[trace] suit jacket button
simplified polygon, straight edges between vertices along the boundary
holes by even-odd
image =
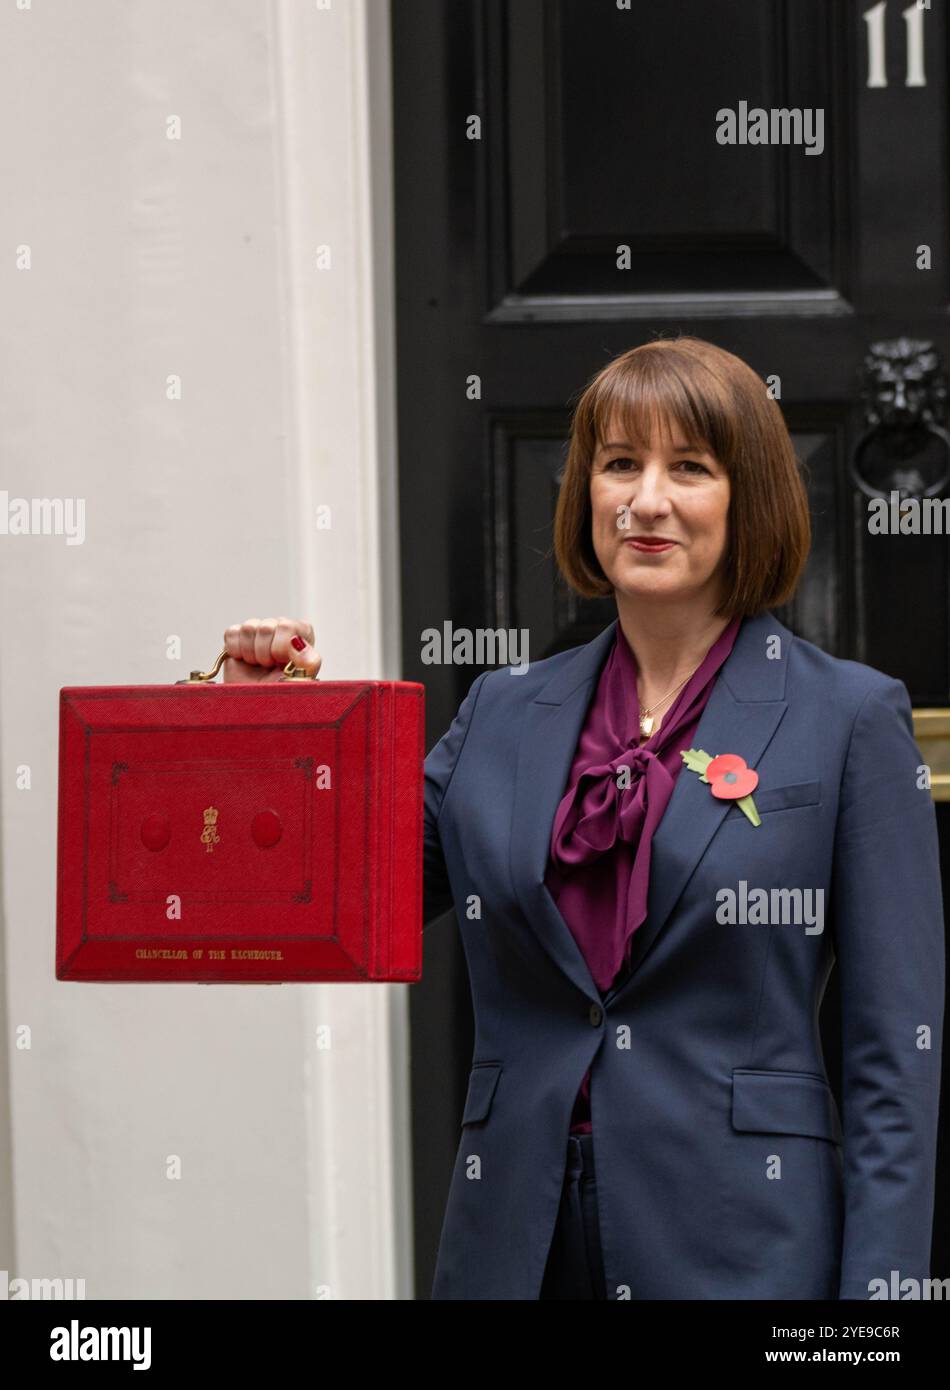
[[[603,1015],[602,1007],[597,1003],[591,1005],[589,1012],[589,1019],[591,1024],[596,1027],[600,1025]]]

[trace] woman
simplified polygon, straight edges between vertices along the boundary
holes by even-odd
[[[433,1298],[869,1299],[882,1281],[928,1278],[943,1015],[943,914],[935,817],[903,683],[857,662],[833,658],[787,629],[769,610],[792,595],[810,542],[807,501],[780,409],[742,360],[697,338],[651,341],[618,357],[593,378],[577,403],[554,528],[558,565],[579,594],[614,594],[618,619],[588,645],[537,662],[515,679],[507,668],[480,675],[425,765],[425,920],[456,904],[477,1016],[475,1052],[433,1286]],[[225,679],[273,678],[290,656],[316,674],[321,664],[308,623],[253,621],[227,629]],[[841,982],[843,1121],[827,1081],[817,1010],[835,958]]]

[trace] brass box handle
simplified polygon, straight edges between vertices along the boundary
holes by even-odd
[[[220,652],[211,669],[206,672],[192,670],[188,679],[176,682],[176,684],[192,684],[204,683],[213,681],[218,673],[227,654],[226,648]],[[307,672],[305,668],[297,667],[292,658],[283,669],[281,680],[303,680],[317,679]]]

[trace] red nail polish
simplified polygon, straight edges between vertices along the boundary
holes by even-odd
[[[299,635],[295,635],[291,640],[291,644],[294,649],[301,652],[307,644],[305,642]]]

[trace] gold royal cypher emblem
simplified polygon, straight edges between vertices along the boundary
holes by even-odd
[[[212,807],[205,808],[203,813],[204,819],[204,827],[201,834],[201,843],[205,844],[208,852],[212,852],[214,844],[219,843],[220,837],[217,833],[217,821],[219,813],[218,808]]]

